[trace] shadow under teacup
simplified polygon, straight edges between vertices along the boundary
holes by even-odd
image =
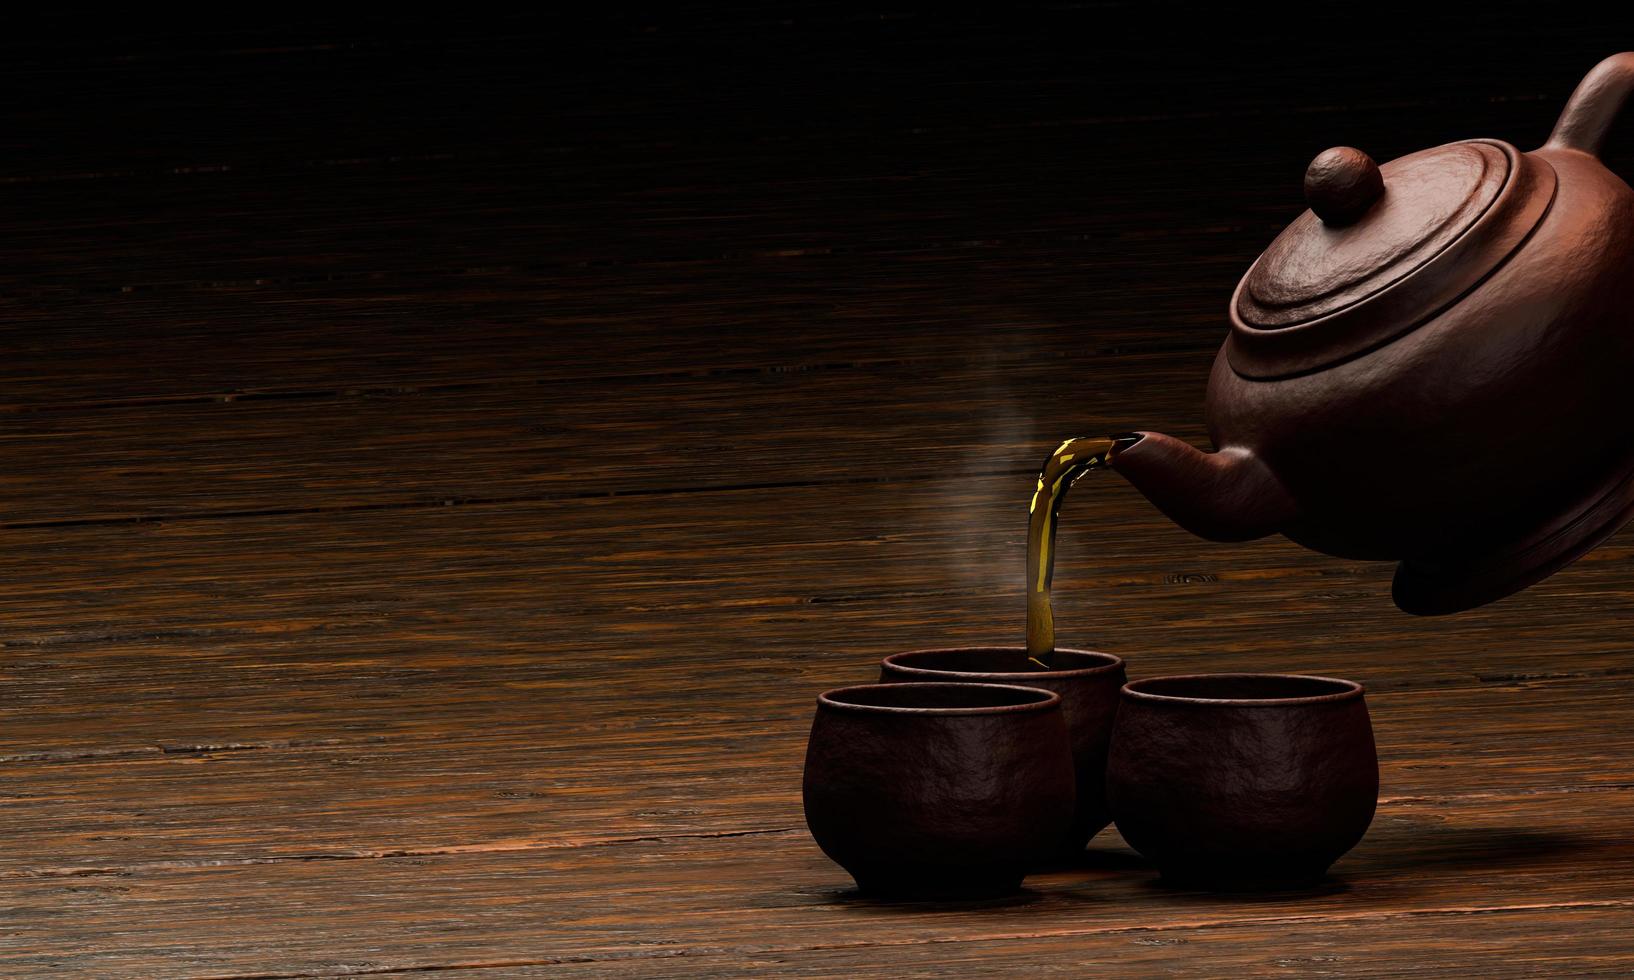
[[[1308,887],[1323,878],[1330,865],[1359,842],[1373,818],[1378,792],[1377,755],[1362,686],[1351,681],[1315,676],[1260,674],[1205,674],[1149,678],[1124,686],[1108,762],[1108,797],[1113,820],[1128,843],[1159,867],[1166,882],[1226,891]]]
[[[1024,647],[973,647],[919,650],[893,654],[882,659],[881,682],[905,681],[1014,684],[1048,690],[1060,695],[1077,777],[1074,819],[1050,858],[1070,857],[1082,851],[1086,843],[1110,822],[1105,797],[1105,769],[1120,691],[1126,679],[1124,660],[1111,654],[1075,649],[1055,649],[1052,669],[1043,669],[1031,662]]]
[[[1020,686],[947,683],[902,683],[841,688],[820,694],[805,761],[803,793],[807,824],[822,850],[851,874],[862,891],[889,896],[967,898],[1011,893],[1064,833],[1072,812],[1075,779],[1060,698],[1052,692]]]

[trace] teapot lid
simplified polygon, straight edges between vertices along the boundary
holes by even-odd
[[[1273,378],[1317,370],[1359,355],[1407,332],[1439,312],[1485,277],[1522,242],[1548,209],[1554,193],[1556,178],[1548,163],[1497,140],[1468,140],[1421,151],[1378,166],[1363,152],[1345,146],[1320,153],[1307,170],[1304,189],[1311,209],[1296,218],[1270,245],[1242,279],[1232,300],[1232,332],[1226,354],[1236,373],[1253,378]]]

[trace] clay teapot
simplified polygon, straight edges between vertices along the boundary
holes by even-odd
[[[1492,601],[1544,578],[1595,546],[1634,516],[1634,191],[1602,164],[1596,152],[1634,83],[1634,51],[1603,60],[1575,89],[1546,144],[1530,153],[1493,139],[1473,139],[1424,150],[1378,165],[1358,149],[1335,148],[1318,155],[1305,174],[1308,209],[1278,236],[1244,275],[1231,300],[1229,335],[1214,363],[1205,406],[1212,453],[1155,432],[1116,437],[1107,460],[1176,523],[1205,538],[1232,542],[1278,533],[1315,550],[1347,558],[1399,561],[1392,592],[1399,608],[1418,615],[1454,612]]]

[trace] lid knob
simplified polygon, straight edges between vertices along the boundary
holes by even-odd
[[[1304,179],[1304,194],[1311,209],[1326,225],[1335,227],[1349,224],[1361,217],[1384,192],[1384,184],[1378,165],[1365,153],[1352,147],[1335,147],[1324,151],[1315,157],[1308,167]]]

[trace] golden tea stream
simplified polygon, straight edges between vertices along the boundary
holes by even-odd
[[[1029,660],[1041,669],[1053,669],[1055,634],[1050,597],[1058,516],[1069,487],[1090,470],[1107,467],[1115,449],[1132,441],[1131,437],[1071,438],[1062,443],[1047,460],[1040,475],[1031,503],[1027,549],[1027,583],[1026,646]]]

